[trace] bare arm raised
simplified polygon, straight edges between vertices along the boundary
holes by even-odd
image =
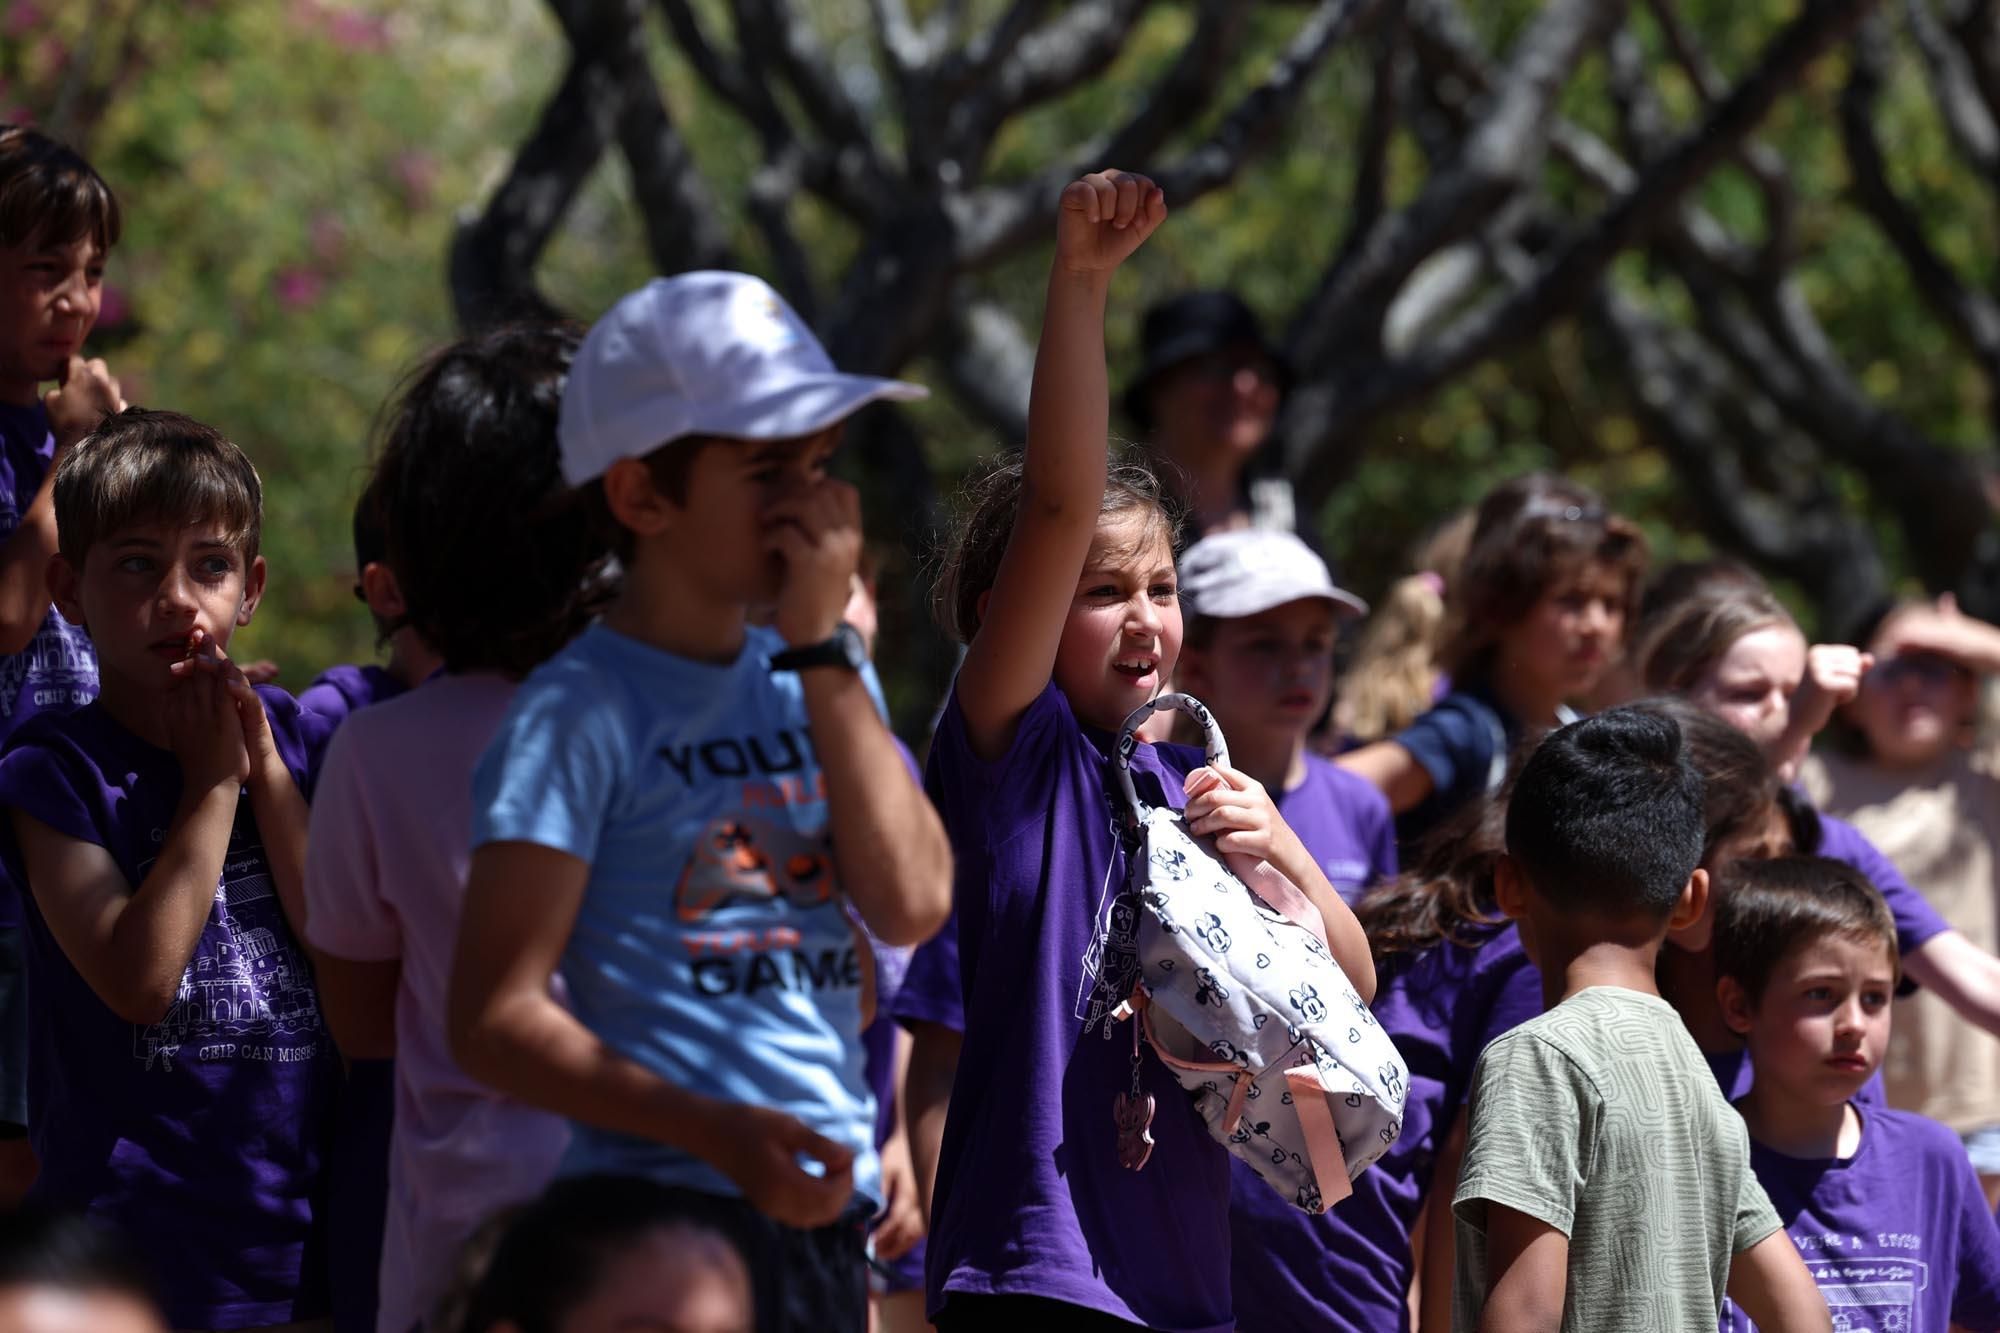
[[[974,752],[991,759],[1007,751],[1020,718],[1050,680],[1065,619],[1094,534],[1106,481],[1109,413],[1103,330],[1110,276],[1166,218],[1164,194],[1149,178],[1107,170],[1084,177],[1065,188],[1059,208],[1056,256],[1050,275],[1031,396],[1022,493],[1012,532],[960,673],[957,695]]]

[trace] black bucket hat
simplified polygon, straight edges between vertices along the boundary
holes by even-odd
[[[1255,314],[1233,291],[1190,291],[1154,304],[1144,314],[1141,330],[1142,367],[1124,394],[1124,407],[1131,420],[1143,429],[1153,425],[1146,400],[1153,385],[1162,374],[1192,359],[1232,347],[1254,347],[1271,362],[1281,393],[1289,390],[1293,374],[1281,352],[1268,340]]]

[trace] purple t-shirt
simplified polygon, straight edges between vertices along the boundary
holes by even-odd
[[[914,949],[901,985],[887,1012],[905,1028],[917,1023],[935,1023],[962,1035],[965,1029],[963,990],[959,962],[959,921],[956,903],[951,915],[937,935]]]
[[[66,712],[94,700],[99,687],[95,651],[83,628],[69,624],[51,606],[32,640],[21,653],[0,657],[0,743],[34,714],[44,711]],[[39,402],[31,406],[0,404],[0,543],[12,536],[45,477],[53,457],[55,443],[44,407]],[[21,906],[15,892],[0,889],[0,929],[21,925]]]
[[[1885,1108],[1864,1108],[1861,1144],[1848,1160],[1805,1160],[1782,1155],[1752,1140],[1751,1165],[1826,1300],[1837,1329],[1917,1333],[1957,1326],[1980,1330],[2000,1329],[2000,1229],[1986,1207],[1980,1185],[1958,1137],[1945,1127],[1916,1114]],[[1741,1311],[1725,1300],[1721,1323],[1723,1333],[1742,1333],[1755,1327]]]
[[[909,946],[888,946],[867,933],[875,965],[876,1017],[862,1033],[865,1075],[875,1097],[877,1109],[875,1144],[878,1150],[887,1142],[895,1126],[898,1091],[895,1085],[895,1049],[899,1029],[895,1013],[896,999],[901,992],[914,949]],[[922,1290],[925,1246],[921,1240],[913,1249],[896,1260],[883,1262],[881,1275],[889,1292]],[[922,774],[913,755],[900,739],[892,737],[912,777],[921,782]]]
[[[1320,865],[1324,874],[1342,899],[1352,904],[1371,885],[1394,877],[1397,872],[1394,819],[1386,797],[1370,782],[1315,755],[1305,756],[1306,774],[1298,785],[1285,790],[1276,803],[1281,814]]]
[[[207,1329],[266,1325],[318,1317],[327,1308],[315,1266],[303,1262],[314,1218],[325,1113],[339,1074],[333,1044],[323,1027],[310,968],[284,917],[247,796],[242,799],[215,898],[169,1014],[150,1026],[121,1020],[99,999],[56,944],[31,896],[27,900],[27,967],[35,1014],[29,1058],[30,1131],[42,1169],[31,1193],[49,1204],[82,1208],[134,1237],[157,1274],[170,1327]],[[0,799],[68,837],[105,847],[130,885],[137,886],[156,860],[180,799],[183,773],[175,755],[134,736],[94,703],[69,715],[40,714],[14,734],[0,763]],[[326,726],[279,689],[260,687],[280,754],[299,782],[326,736]],[[10,820],[0,832],[0,851],[16,883],[26,883]]]
[[[948,702],[934,744],[927,781],[954,848],[965,1040],[941,1145],[929,1241],[928,1302],[933,1317],[955,1292],[1038,1296],[1176,1333],[1223,1333],[1233,1327],[1229,1281],[1228,1160],[1164,1065],[1148,1055],[1137,1064],[1143,1088],[1156,1101],[1151,1162],[1130,1172],[1117,1161],[1114,1099],[1133,1085],[1133,1028],[1109,1017],[1137,980],[1137,910],[1127,894],[1108,769],[1109,736],[1084,727],[1053,684],[1028,707],[1007,754],[989,763],[972,752],[956,693]],[[1181,806],[1185,773],[1202,763],[1199,750],[1141,744],[1134,759],[1134,781],[1149,802]]]
[[[51,606],[26,651],[0,658],[0,741],[41,710],[67,712],[96,698],[99,672],[93,648],[83,628],[69,624]],[[0,542],[11,537],[45,477],[53,457],[54,441],[43,406],[28,407],[0,403]]]
[[[407,692],[408,688],[401,680],[383,667],[372,664],[341,664],[329,668],[297,697],[301,706],[328,719],[335,726],[351,713]]]
[[[1354,1194],[1317,1219],[1292,1208],[1240,1161],[1232,1186],[1232,1274],[1236,1316],[1242,1328],[1279,1333],[1331,1330],[1374,1333],[1409,1328],[1407,1294],[1415,1273],[1411,1234],[1431,1183],[1435,1159],[1461,1111],[1478,1058],[1490,1040],[1543,1011],[1540,980],[1511,925],[1467,929],[1470,946],[1445,940],[1411,959],[1385,964],[1372,1010],[1408,1064],[1410,1075],[1402,1135],[1386,1154],[1354,1181]]]
[[[1867,877],[1881,893],[1896,923],[1899,953],[1906,957],[1940,932],[1950,929],[1949,925],[1876,846],[1852,824],[1823,812],[1817,813],[1822,831],[1818,855],[1847,863]]]

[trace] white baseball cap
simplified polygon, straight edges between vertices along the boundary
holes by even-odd
[[[1331,602],[1339,614],[1358,617],[1368,612],[1367,602],[1334,584],[1326,563],[1294,534],[1270,530],[1240,529],[1213,534],[1191,545],[1181,557],[1178,574],[1180,590],[1189,610],[1203,617],[1227,619],[1251,616],[1293,601],[1315,597]]]
[[[793,438],[828,428],[872,401],[922,399],[929,391],[918,384],[839,372],[813,333],[784,299],[762,279],[732,271],[696,271],[654,280],[620,300],[588,332],[568,373],[560,407],[559,436],[563,476],[573,486],[598,478],[620,459],[642,457],[674,440],[693,435],[763,440]]]

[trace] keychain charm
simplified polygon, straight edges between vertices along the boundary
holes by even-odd
[[[1118,1128],[1117,1147],[1119,1162],[1124,1168],[1135,1171],[1145,1167],[1155,1144],[1149,1129],[1154,1114],[1155,1104],[1152,1095],[1141,1092],[1135,1096],[1120,1092],[1114,1099],[1114,1118]]]
[[[1113,1115],[1117,1130],[1117,1151],[1121,1167],[1136,1171],[1146,1166],[1155,1145],[1149,1130],[1155,1111],[1155,1098],[1143,1090],[1141,1073],[1142,1053],[1140,1047],[1139,1023],[1134,1021],[1131,1066],[1131,1089],[1129,1093],[1121,1092],[1114,1097]]]

